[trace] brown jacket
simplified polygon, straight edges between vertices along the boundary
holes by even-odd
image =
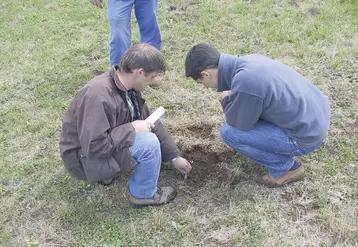
[[[125,96],[125,90],[118,78],[113,67],[110,71],[96,77],[87,83],[77,94],[72,101],[65,115],[62,130],[60,141],[60,153],[67,171],[76,179],[81,180],[96,181],[100,181],[118,177],[123,172],[128,171],[136,165],[136,161],[132,158],[129,148],[133,143],[135,134],[135,130],[130,123],[133,121]],[[156,134],[161,144],[162,159],[165,163],[170,161],[179,155],[179,151],[176,145],[168,134],[160,121],[157,121],[152,132]],[[149,116],[149,110],[144,100],[140,96],[139,105],[142,120]]]

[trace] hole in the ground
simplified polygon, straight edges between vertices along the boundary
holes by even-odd
[[[235,154],[235,153],[229,151],[221,153],[210,152],[199,146],[195,146],[189,150],[188,150],[183,153],[183,157],[187,159],[192,165],[192,170],[187,179],[186,184],[189,186],[197,186],[206,182],[215,182],[220,185],[224,183],[234,185],[238,183],[242,180],[242,177],[236,175],[222,162],[229,162]]]

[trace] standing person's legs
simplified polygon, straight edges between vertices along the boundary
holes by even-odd
[[[158,188],[157,186],[161,163],[161,152],[160,143],[156,135],[150,132],[138,133],[135,136],[134,142],[130,149],[132,156],[138,163],[134,170],[129,182],[130,200],[133,206],[139,207],[146,206],[158,206],[166,203],[174,199],[176,195],[176,192],[173,188],[169,187]]]
[[[137,19],[140,32],[140,43],[149,43],[155,47],[159,50],[161,50],[162,44],[161,36],[157,18],[158,4],[158,0],[135,0],[135,14]]]
[[[110,28],[110,39],[109,43],[110,63],[111,67],[114,64],[119,64],[125,51],[131,46],[131,13],[134,2],[134,0],[108,0],[108,17]]]
[[[297,143],[290,138],[284,131],[277,126],[269,122],[260,120],[254,129],[247,131],[243,131],[225,123],[221,130],[221,135],[223,139],[227,144],[238,152],[244,155],[259,164],[268,168],[269,173],[273,179],[278,179],[300,167],[301,174],[297,174],[298,177],[294,179],[297,180],[303,178],[303,167],[301,167],[300,163],[293,158],[295,156],[305,155],[315,150],[319,146],[309,149],[304,150],[298,147]]]

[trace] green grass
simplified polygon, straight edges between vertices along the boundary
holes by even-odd
[[[247,173],[249,177],[234,188],[224,185],[218,187],[209,182],[201,186],[188,187],[173,169],[164,169],[160,179],[160,184],[172,184],[179,188],[179,197],[166,207],[133,210],[127,202],[127,177],[109,187],[73,181],[66,172],[59,157],[58,144],[62,119],[72,97],[83,84],[92,77],[94,70],[108,69],[108,25],[105,9],[96,9],[87,1],[4,0],[0,5],[0,246],[246,246],[358,246],[358,57],[358,0],[254,0],[248,1],[198,0],[160,0],[159,16],[163,39],[163,50],[169,69],[165,75],[166,85],[159,89],[146,91],[145,96],[153,109],[162,104],[167,110],[165,123],[175,140],[185,150],[200,146],[218,154],[225,150],[218,137],[219,126],[224,120],[215,91],[204,89],[184,77],[184,59],[187,51],[196,43],[208,42],[224,53],[240,54],[261,53],[279,60],[291,66],[309,78],[330,97],[332,108],[332,124],[327,142],[320,150],[302,159],[307,165],[308,175],[305,181],[279,189],[268,189],[258,185],[252,180],[264,170],[238,155],[224,164],[235,173]],[[202,126],[208,128],[212,135],[203,136],[190,130]],[[133,41],[139,41],[139,35],[133,18]]]

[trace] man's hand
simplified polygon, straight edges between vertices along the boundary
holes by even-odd
[[[102,4],[103,0],[90,0],[91,3],[97,7],[102,8]]]
[[[177,157],[179,158],[176,158],[173,162],[174,167],[183,174],[187,174],[190,173],[190,172],[192,168],[190,163],[185,159],[181,157]]]
[[[222,103],[223,98],[231,94],[231,90],[227,90],[229,91],[223,91],[219,96],[219,102]]]
[[[154,129],[154,125],[149,124],[149,123],[144,120],[137,120],[130,123],[132,124],[132,125],[135,130],[136,133],[143,132],[150,132],[153,127]]]

